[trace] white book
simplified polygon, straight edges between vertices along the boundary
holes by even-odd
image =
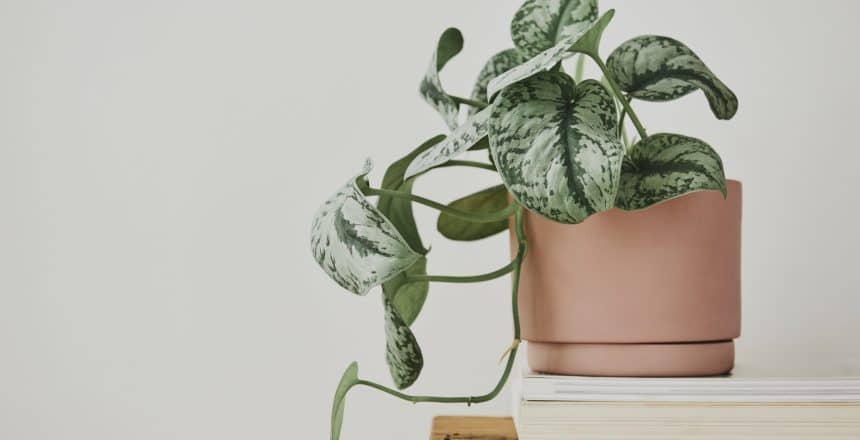
[[[736,402],[759,403],[860,402],[860,370],[842,369],[838,372],[773,373],[741,366],[728,376],[697,378],[616,378],[548,375],[525,372],[521,378],[521,399],[529,401],[559,401],[636,402],[650,401],[657,402]]]
[[[770,373],[766,370],[739,366],[733,375],[705,378],[616,378],[542,375],[526,371],[513,381],[514,415],[520,440],[636,439],[860,439],[860,369],[849,367],[833,368],[827,371],[785,371]]]

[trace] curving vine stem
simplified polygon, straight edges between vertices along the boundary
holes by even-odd
[[[511,264],[512,282],[511,302],[514,332],[513,342],[507,354],[507,359],[504,372],[492,390],[485,394],[474,396],[444,396],[410,395],[372,381],[357,379],[346,388],[340,396],[336,395],[335,405],[333,407],[333,424],[335,419],[335,412],[342,411],[342,407],[338,407],[338,397],[343,398],[352,387],[359,385],[375,389],[400,399],[414,403],[428,402],[439,403],[464,403],[468,405],[482,403],[492,400],[501,392],[508,380],[516,359],[521,335],[518,302],[519,283],[522,264],[527,251],[528,245],[523,226],[524,216],[524,208],[516,202],[513,202],[514,226],[518,244],[516,256]],[[334,425],[332,427],[332,438],[337,438]]]

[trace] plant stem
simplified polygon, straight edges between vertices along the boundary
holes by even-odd
[[[371,381],[360,380],[355,384],[366,386],[383,392],[398,398],[415,403],[427,402],[444,403],[465,403],[469,405],[490,401],[500,393],[509,379],[516,357],[520,340],[520,325],[518,305],[518,296],[521,267],[527,251],[527,241],[524,231],[523,218],[524,210],[520,204],[513,202],[516,207],[515,216],[515,231],[518,242],[518,250],[517,255],[513,262],[512,295],[511,294],[514,331],[514,341],[508,354],[506,365],[503,373],[499,380],[491,391],[485,394],[476,396],[443,396],[409,395]]]
[[[495,167],[491,164],[481,162],[462,160],[450,160],[436,167],[439,168],[453,166],[461,166],[477,168],[483,169],[491,171],[497,171]]]
[[[457,283],[473,283],[487,281],[501,277],[510,273],[515,269],[517,263],[515,259],[507,265],[495,271],[473,276],[448,276],[426,275],[406,275],[406,283],[413,282],[425,281],[434,282]]]
[[[610,88],[615,97],[621,102],[624,109],[629,116],[641,138],[643,140],[647,138],[647,133],[641,123],[637,115],[628,102],[621,91],[609,73],[608,68],[599,56],[591,55],[590,56],[599,67],[603,73]]]
[[[577,83],[581,82],[584,76],[585,58],[585,54],[579,54],[576,63],[574,78],[575,82]]]
[[[512,215],[517,208],[517,204],[513,203],[500,211],[484,214],[476,214],[464,211],[409,193],[392,190],[372,188],[366,188],[364,191],[367,196],[390,196],[396,198],[407,199],[420,204],[430,207],[459,219],[476,223],[491,223],[506,219]]]
[[[486,108],[488,104],[483,102],[478,101],[453,95],[448,95],[451,99],[455,101],[457,104],[466,105],[480,109]]]

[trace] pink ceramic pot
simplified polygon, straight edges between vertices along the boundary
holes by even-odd
[[[734,339],[740,335],[740,274],[742,194],[740,181],[728,181],[728,198],[716,192],[699,192],[661,203],[645,210],[628,212],[615,209],[595,215],[578,225],[558,224],[530,212],[525,216],[525,230],[529,243],[520,281],[519,302],[523,339],[527,340],[529,365],[532,370],[551,374],[614,376],[701,376],[728,373],[734,365]]]

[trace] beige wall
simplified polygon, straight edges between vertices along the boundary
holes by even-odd
[[[309,221],[319,203],[372,156],[380,167],[444,128],[441,119],[417,98],[416,88],[438,33],[451,24],[464,29],[466,49],[443,74],[447,89],[465,95],[485,57],[510,45],[506,27],[518,1],[333,2],[172,0],[148,2],[6,0],[0,10],[0,439],[325,439],[333,386],[348,361],[359,360],[363,377],[387,380],[379,292],[360,299],[337,288],[312,262],[308,247]],[[741,98],[741,109],[732,123],[714,121],[701,94],[666,105],[637,105],[650,131],[677,131],[706,139],[722,153],[730,176],[745,181],[744,332],[739,354],[741,363],[780,359],[801,363],[860,356],[860,285],[858,219],[860,67],[856,58],[858,2],[832,0],[817,2],[652,0],[602,3],[620,9],[604,38],[605,54],[626,38],[645,33],[669,34],[688,43]],[[490,388],[498,374],[497,360],[511,339],[505,280],[475,286],[435,286],[415,329],[428,357],[424,375],[414,390],[431,393],[480,393]],[[424,438],[431,414],[466,411],[461,407],[413,406],[361,389],[349,396],[345,438]],[[508,257],[502,236],[477,245],[449,244],[434,233],[432,212],[418,211],[432,249],[432,273],[480,272],[501,266]],[[416,191],[446,201],[494,182],[490,174],[445,171],[420,183]],[[506,413],[508,396],[470,412]]]

